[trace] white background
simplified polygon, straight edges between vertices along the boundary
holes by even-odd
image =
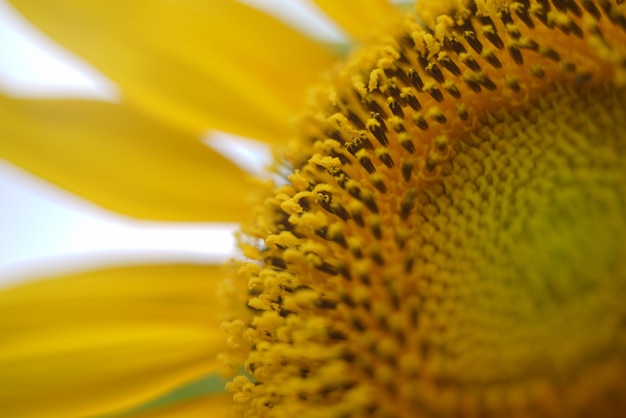
[[[223,261],[235,254],[234,225],[200,223],[186,224],[149,222],[132,219],[109,212],[43,181],[0,159],[0,286],[6,286],[43,273],[49,274],[83,267],[123,262],[150,261]],[[4,0],[0,0],[0,89],[4,94],[21,97],[73,97],[115,101],[118,96],[117,87],[87,63],[53,42],[21,16]],[[303,31],[323,40],[334,42],[346,42],[346,38],[338,28],[305,0],[241,0],[247,3],[265,10]],[[266,151],[259,144],[222,134],[211,134],[211,145],[219,151],[233,158],[255,163],[255,170],[259,171],[268,160]]]
[[[141,221],[117,215],[45,182],[0,159],[0,286],[5,286],[41,274],[59,273],[65,270],[122,262],[151,261],[219,261],[231,257],[235,252],[234,225],[199,223],[165,223]],[[62,47],[55,44],[14,10],[5,0],[0,0],[0,89],[4,94],[22,97],[60,97],[93,98],[115,102],[118,96],[117,87],[97,71]],[[313,9],[301,6],[301,2],[287,2],[279,0],[247,0],[247,2],[293,22],[303,30],[325,39],[335,41],[344,40],[340,31]],[[212,137],[213,147],[230,156],[246,160],[253,159],[258,171],[268,160],[259,157],[267,154],[258,144],[224,135]]]

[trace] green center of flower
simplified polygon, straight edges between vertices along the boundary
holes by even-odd
[[[243,416],[385,417],[446,416],[603,416],[626,410],[623,393],[626,388],[626,268],[626,110],[626,90],[622,89],[626,17],[615,3],[555,1],[457,3],[438,18],[421,11],[427,30],[408,18],[391,36],[354,54],[335,74],[331,86],[318,89],[317,103],[303,123],[302,137],[289,148],[278,171],[285,174],[287,184],[274,186],[242,245],[253,261],[241,266],[239,287],[247,291],[250,314],[224,324],[232,350],[228,359],[243,364],[251,377],[237,377],[229,386]]]

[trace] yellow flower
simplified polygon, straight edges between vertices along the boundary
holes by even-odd
[[[622,416],[626,414],[626,269],[622,262],[626,253],[626,6],[611,0],[422,0],[406,16],[383,1],[316,1],[361,44],[339,61],[322,46],[266,17],[234,2],[103,2],[99,6],[71,0],[35,2],[14,0],[19,9],[52,36],[93,63],[122,87],[122,105],[69,101],[31,101],[2,98],[3,157],[117,212],[153,219],[243,221],[241,247],[249,261],[239,263],[237,275],[216,267],[185,265],[119,267],[28,284],[1,292],[0,409],[8,416],[88,416],[129,412],[141,416],[220,416],[232,405],[233,413],[251,417],[413,417]],[[249,183],[235,166],[196,142],[207,127],[256,137],[276,146],[276,184]],[[228,393],[132,410],[185,383],[220,370],[222,364],[247,371],[227,384]],[[291,122],[309,97],[309,103],[292,132]]]

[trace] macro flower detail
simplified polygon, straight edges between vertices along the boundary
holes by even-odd
[[[377,417],[486,416],[618,416],[626,411],[622,393],[626,388],[625,269],[621,261],[626,254],[624,135],[626,122],[624,82],[626,19],[623,7],[608,2],[534,1],[418,2],[418,19],[409,16],[378,40],[361,48],[333,73],[329,84],[316,90],[316,103],[302,122],[302,134],[285,152],[276,169],[287,180],[271,190],[242,246],[255,260],[242,266],[240,279],[250,295],[247,304],[253,315],[223,324],[233,349],[229,361],[243,360],[248,375],[235,378],[228,386],[244,417]]]
[[[225,265],[176,264],[120,266],[29,283],[0,291],[0,387],[0,411],[18,417],[81,416],[406,417],[617,417],[626,416],[626,234],[626,7],[622,0],[418,0],[413,7],[397,8],[383,0],[315,0],[356,42],[345,57],[261,13],[231,0],[164,2],[100,2],[97,8],[75,0],[41,2],[13,0],[19,10],[51,36],[103,70],[123,91],[120,103],[26,100],[1,96],[1,157],[114,211],[148,219],[241,222],[240,247],[245,258]],[[269,178],[248,180],[240,167],[198,141],[208,128],[258,138],[273,147],[275,158]],[[213,387],[196,396],[189,385],[206,378]],[[219,379],[218,372],[229,374],[228,384]]]

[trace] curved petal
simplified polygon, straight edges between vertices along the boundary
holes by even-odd
[[[313,2],[346,31],[351,36],[355,39],[360,40],[365,39],[373,34],[373,28],[380,26],[381,21],[388,19],[389,15],[398,14],[398,9],[385,0],[369,0],[365,1],[361,0],[313,0]]]
[[[140,404],[186,382],[211,373],[220,367],[216,355],[225,345],[215,310],[217,277],[223,273],[219,267],[204,265],[161,265],[120,267],[34,282],[0,292],[0,407],[3,415],[19,417],[54,416],[63,417],[105,414]]]
[[[147,219],[189,221],[242,221],[250,209],[245,198],[252,189],[243,171],[231,162],[193,138],[145,116],[127,107],[107,103],[72,100],[18,100],[0,96],[0,157],[104,207],[124,214]]]
[[[122,87],[126,100],[166,121],[198,133],[211,128],[268,141],[279,141],[290,133],[288,116],[303,103],[305,89],[333,59],[331,53],[310,39],[272,18],[232,0],[137,1],[103,0],[86,2],[78,0],[10,0],[16,7],[51,37],[89,61]]]

